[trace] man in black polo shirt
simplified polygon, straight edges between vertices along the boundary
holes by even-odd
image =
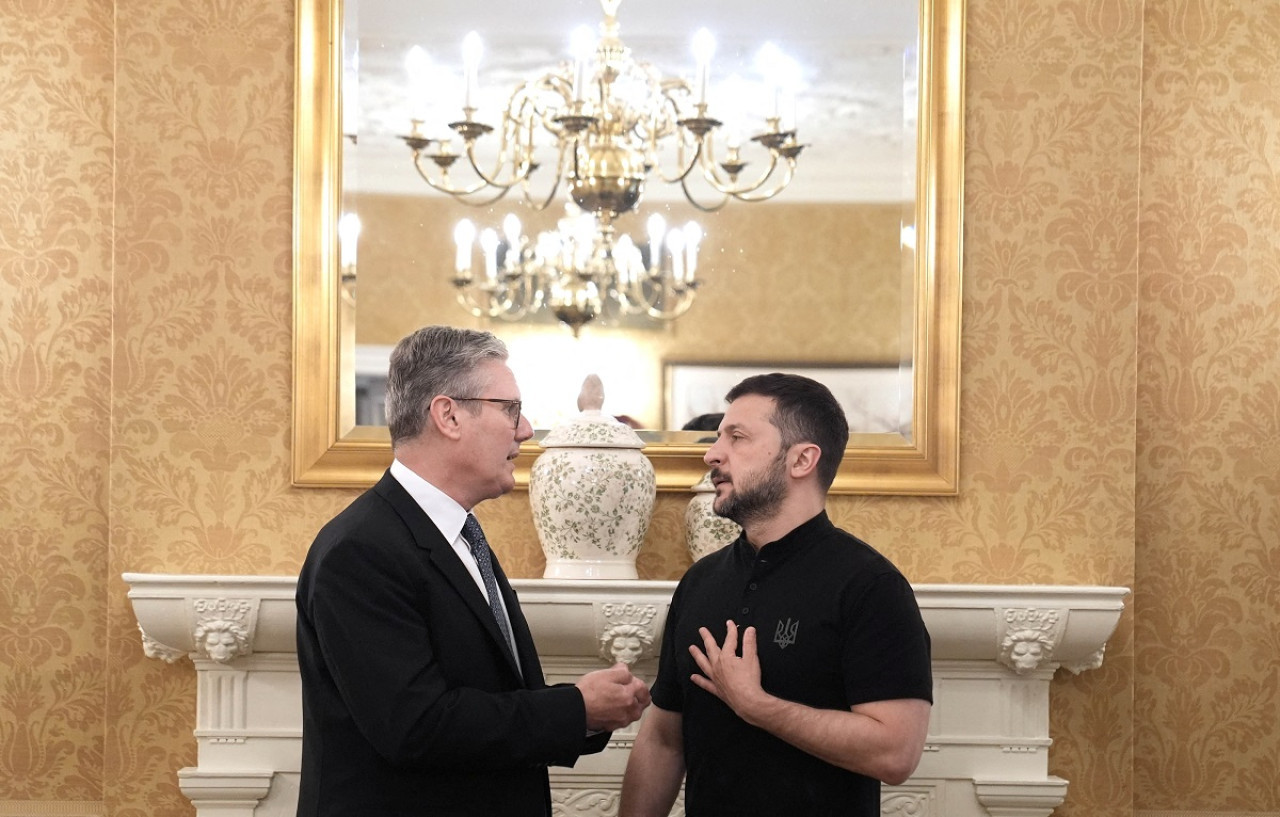
[[[727,394],[728,408],[706,457],[716,489],[714,511],[742,525],[743,533],[733,544],[693,564],[677,588],[668,617],[652,699],[630,757],[622,790],[621,817],[667,816],[684,778],[688,817],[878,816],[880,783],[900,784],[916,770],[925,742],[932,697],[930,641],[910,585],[894,565],[865,543],[832,525],[825,512],[825,499],[846,446],[849,428],[838,402],[821,383],[797,375],[771,374],[748,378]]]

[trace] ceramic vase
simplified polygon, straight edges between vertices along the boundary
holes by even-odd
[[[637,579],[635,560],[646,534],[656,498],[656,482],[653,466],[641,450],[645,444],[632,429],[597,410],[585,410],[576,419],[552,429],[540,443],[545,450],[536,459],[531,470],[529,496],[535,526],[547,563],[543,578],[600,579]]]
[[[709,471],[699,482],[692,487],[693,495],[686,509],[685,518],[686,543],[691,556],[696,561],[734,541],[741,532],[740,526],[728,519],[717,515],[712,508],[715,496],[715,491]]]

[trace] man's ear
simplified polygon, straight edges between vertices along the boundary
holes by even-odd
[[[794,446],[791,454],[792,460],[790,471],[792,478],[802,478],[812,473],[816,470],[821,454],[820,447],[812,443],[799,443]]]
[[[458,404],[447,396],[438,395],[432,399],[428,407],[427,423],[434,427],[436,431],[446,438],[451,439],[460,438],[461,428],[458,416]]]

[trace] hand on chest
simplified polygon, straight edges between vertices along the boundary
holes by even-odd
[[[708,599],[682,614],[677,631],[682,664],[686,664],[689,674],[697,670],[687,649],[689,645],[703,645],[698,629],[706,626],[719,645],[725,642],[727,620],[733,620],[741,631],[748,627],[756,628],[756,650],[761,669],[761,682],[766,691],[789,700],[818,700],[837,706],[843,699],[848,624],[842,620],[836,597],[831,594],[775,593],[768,580],[749,579],[740,586],[737,593],[725,593],[717,602]]]

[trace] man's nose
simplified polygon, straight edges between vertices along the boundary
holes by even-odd
[[[531,422],[521,413],[516,430],[516,440],[522,442],[531,438],[534,434]]]
[[[718,447],[719,441],[712,444],[704,455],[703,460],[706,465],[714,467],[722,461],[722,456]]]

